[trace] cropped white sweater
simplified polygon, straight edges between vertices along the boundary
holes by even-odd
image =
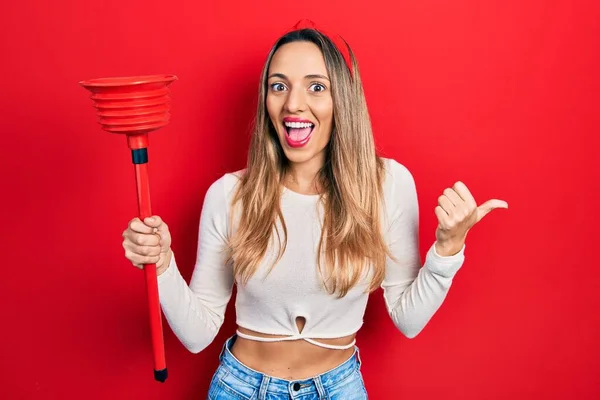
[[[278,250],[277,246],[270,250],[255,274],[246,285],[238,284],[236,300],[237,325],[258,332],[286,337],[269,339],[244,335],[238,331],[238,335],[259,341],[305,340],[315,345],[330,348],[350,348],[354,342],[346,346],[333,346],[320,343],[319,339],[336,338],[353,334],[361,328],[368,297],[365,291],[369,281],[364,280],[342,299],[330,294],[323,288],[317,268],[317,247],[319,242],[322,218],[322,207],[317,195],[305,195],[284,189],[281,199],[281,206],[287,229],[287,248],[282,258],[268,275],[268,269]],[[406,167],[392,159],[385,159],[386,175],[384,186],[385,206],[383,221],[383,231],[391,252],[399,262],[387,261],[385,278],[381,286],[389,315],[399,330],[409,338],[416,336],[425,326],[444,301],[455,275],[464,262],[465,245],[458,254],[447,257],[437,255],[434,242],[429,249],[423,266],[419,252],[419,212],[416,188],[413,176]],[[213,341],[223,323],[225,309],[231,297],[234,280],[231,263],[226,263],[225,243],[228,234],[235,231],[235,227],[229,227],[230,206],[239,173],[228,173],[213,183],[206,194],[200,220],[196,263],[189,286],[180,273],[174,255],[167,270],[158,277],[159,293],[162,310],[171,328],[186,348],[195,353],[204,349]],[[299,332],[296,321],[299,316],[305,319],[305,327]]]

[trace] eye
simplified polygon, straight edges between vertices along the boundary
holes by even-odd
[[[284,85],[282,83],[278,82],[270,85],[271,90],[275,91],[276,92],[282,91],[286,89]]]
[[[317,92],[321,92],[325,90],[326,90],[326,88],[323,84],[317,83],[315,83],[310,86],[310,87],[312,91]]]

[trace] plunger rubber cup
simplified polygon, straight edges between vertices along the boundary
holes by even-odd
[[[131,151],[135,174],[139,216],[141,220],[152,215],[151,209],[148,170],[148,133],[167,125],[169,121],[170,98],[168,86],[178,78],[173,75],[150,75],[146,76],[120,77],[94,79],[80,82],[83,87],[92,92],[92,96],[102,129],[112,133],[125,134],[127,138],[127,144]],[[146,264],[144,269],[154,361],[154,379],[164,383],[168,376],[166,367],[162,321],[155,264]]]

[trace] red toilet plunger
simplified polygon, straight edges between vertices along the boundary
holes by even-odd
[[[131,150],[135,171],[139,216],[142,220],[151,215],[149,183],[147,167],[148,163],[148,133],[167,125],[169,121],[170,98],[168,86],[178,78],[173,75],[153,75],[145,76],[102,78],[79,82],[83,87],[90,91],[103,129],[110,133],[126,134],[128,146]],[[159,301],[156,268],[155,264],[144,265],[154,360],[154,376],[157,381],[164,382],[168,377],[166,365],[160,305]]]

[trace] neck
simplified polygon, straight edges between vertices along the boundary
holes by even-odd
[[[290,162],[288,171],[285,182],[284,181],[285,186],[294,191],[305,194],[316,194],[320,193],[321,189],[317,180],[319,171],[320,171],[324,164],[324,160],[320,157],[314,157],[313,159],[300,163],[296,163]]]

